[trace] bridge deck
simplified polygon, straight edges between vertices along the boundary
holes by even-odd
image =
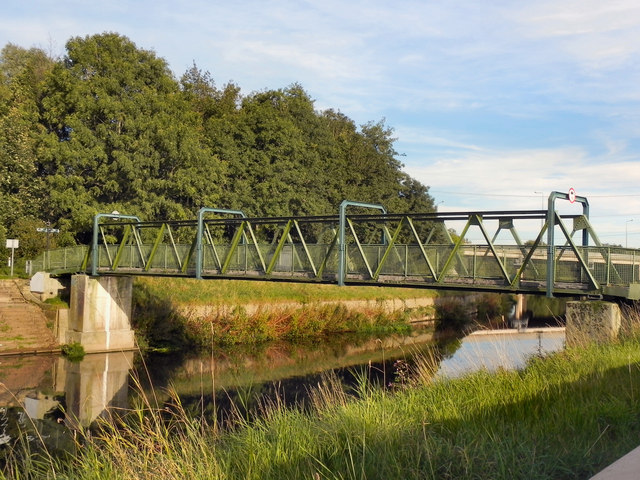
[[[640,250],[602,246],[585,215],[562,216],[552,211],[470,212],[456,213],[349,215],[342,211],[340,216],[306,217],[248,218],[240,212],[203,208],[198,220],[141,222],[138,218],[110,214],[95,217],[93,244],[49,251],[32,262],[32,271],[45,270],[57,275],[82,271],[95,275],[163,275],[205,278],[220,278],[410,286],[424,288],[491,291],[521,293],[545,293],[549,295],[589,295],[640,299]],[[516,227],[527,222],[537,225],[540,231],[535,240],[522,244]],[[482,244],[467,244],[465,238],[471,229],[479,230],[484,240]],[[452,222],[465,223],[460,236],[452,239],[448,225]],[[583,235],[581,244],[574,243],[573,236],[580,231]],[[506,235],[511,244],[498,244],[495,240]],[[587,246],[589,237],[597,245]],[[211,213],[217,214],[216,218],[204,218]],[[232,218],[219,218],[225,214],[232,214]],[[554,238],[560,238],[562,243],[555,244]],[[544,236],[553,243],[543,243]],[[572,221],[572,230],[566,225]]]

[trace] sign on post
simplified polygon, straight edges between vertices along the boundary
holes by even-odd
[[[6,242],[6,248],[12,249],[11,250],[11,257],[10,261],[11,271],[10,275],[13,276],[14,268],[14,255],[15,249],[19,248],[19,240],[17,239],[7,239]]]

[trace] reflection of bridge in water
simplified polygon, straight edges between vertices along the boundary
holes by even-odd
[[[585,197],[574,197],[583,207],[582,214],[562,215],[556,210],[555,200],[570,200],[568,194],[553,192],[550,196],[548,210],[402,214],[387,213],[382,206],[344,201],[337,216],[247,218],[241,211],[202,208],[196,221],[142,221],[136,217],[117,214],[100,214],[95,217],[92,245],[48,251],[32,263],[32,271],[45,270],[57,275],[86,272],[92,275],[146,275],[312,282],[406,286],[423,288],[581,296],[611,297],[640,299],[640,250],[604,246],[589,221],[589,206]],[[539,231],[534,240],[523,243],[518,230]],[[481,233],[482,243],[470,244],[464,238],[474,230]],[[452,236],[449,224],[464,225],[459,236]],[[380,214],[362,214],[364,208],[382,210]],[[360,208],[360,214],[347,213],[348,209]],[[579,240],[573,240],[577,233],[581,233]]]
[[[75,428],[88,427],[94,420],[109,414],[110,409],[126,408],[128,404],[128,394],[129,376],[133,363],[133,351],[86,355],[82,361],[72,362],[63,357],[38,355],[28,356],[6,356],[2,358],[2,371],[0,375],[0,409],[14,407],[34,421],[48,419],[56,424],[62,419],[66,425]],[[25,418],[21,416],[23,424]]]

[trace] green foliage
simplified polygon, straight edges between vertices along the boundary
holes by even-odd
[[[61,350],[63,355],[73,362],[78,362],[82,360],[86,354],[84,348],[80,343],[76,342],[71,343],[62,345]]]
[[[36,255],[45,250],[48,244],[50,248],[57,248],[56,236],[50,233],[47,241],[47,233],[37,232],[37,228],[45,227],[44,222],[33,217],[23,217],[14,222],[10,232],[11,238],[15,238],[19,239],[19,247],[16,251],[16,254],[24,258],[35,258]]]
[[[185,327],[185,320],[176,312],[171,300],[166,295],[162,295],[143,282],[137,281],[133,290],[132,307],[132,325],[136,333],[138,346],[143,350],[149,348],[165,348],[172,350],[186,347],[189,342]]]
[[[441,302],[437,302],[435,308],[436,318],[435,331],[451,331],[459,333],[463,333],[472,325],[472,319],[469,310],[469,306],[457,298],[448,298],[444,297]]]
[[[394,146],[393,129],[378,121],[357,127],[351,119],[332,110],[316,112],[313,101],[298,83],[282,89],[255,92],[243,97],[238,86],[230,83],[218,89],[210,75],[194,65],[177,81],[164,60],[116,32],[69,39],[64,59],[52,59],[39,49],[26,50],[9,44],[0,53],[0,223],[10,233],[20,218],[35,219],[60,229],[58,244],[88,243],[94,214],[116,210],[148,219],[191,219],[202,206],[240,209],[254,216],[334,214],[342,200],[348,199],[385,204],[389,211],[433,211],[433,202],[426,187],[402,172]],[[21,254],[25,255],[41,247],[31,246]]]
[[[506,318],[512,307],[516,302],[512,295],[489,293],[481,296],[475,301],[477,313],[477,319],[480,324],[494,325],[503,318]]]
[[[53,297],[45,300],[44,303],[50,305],[54,306],[58,308],[69,308],[69,306],[68,302],[59,297]]]

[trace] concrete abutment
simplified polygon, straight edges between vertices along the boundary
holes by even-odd
[[[566,304],[566,342],[568,346],[578,346],[587,343],[596,342],[601,343],[610,341],[616,338],[620,332],[621,322],[621,314],[619,306],[615,303],[600,301],[573,301]]]
[[[87,275],[79,274],[71,277],[70,307],[66,339],[66,343],[79,342],[87,353],[117,351],[135,349],[134,333],[131,327],[131,313],[133,282],[133,277],[108,276],[92,277]]]

